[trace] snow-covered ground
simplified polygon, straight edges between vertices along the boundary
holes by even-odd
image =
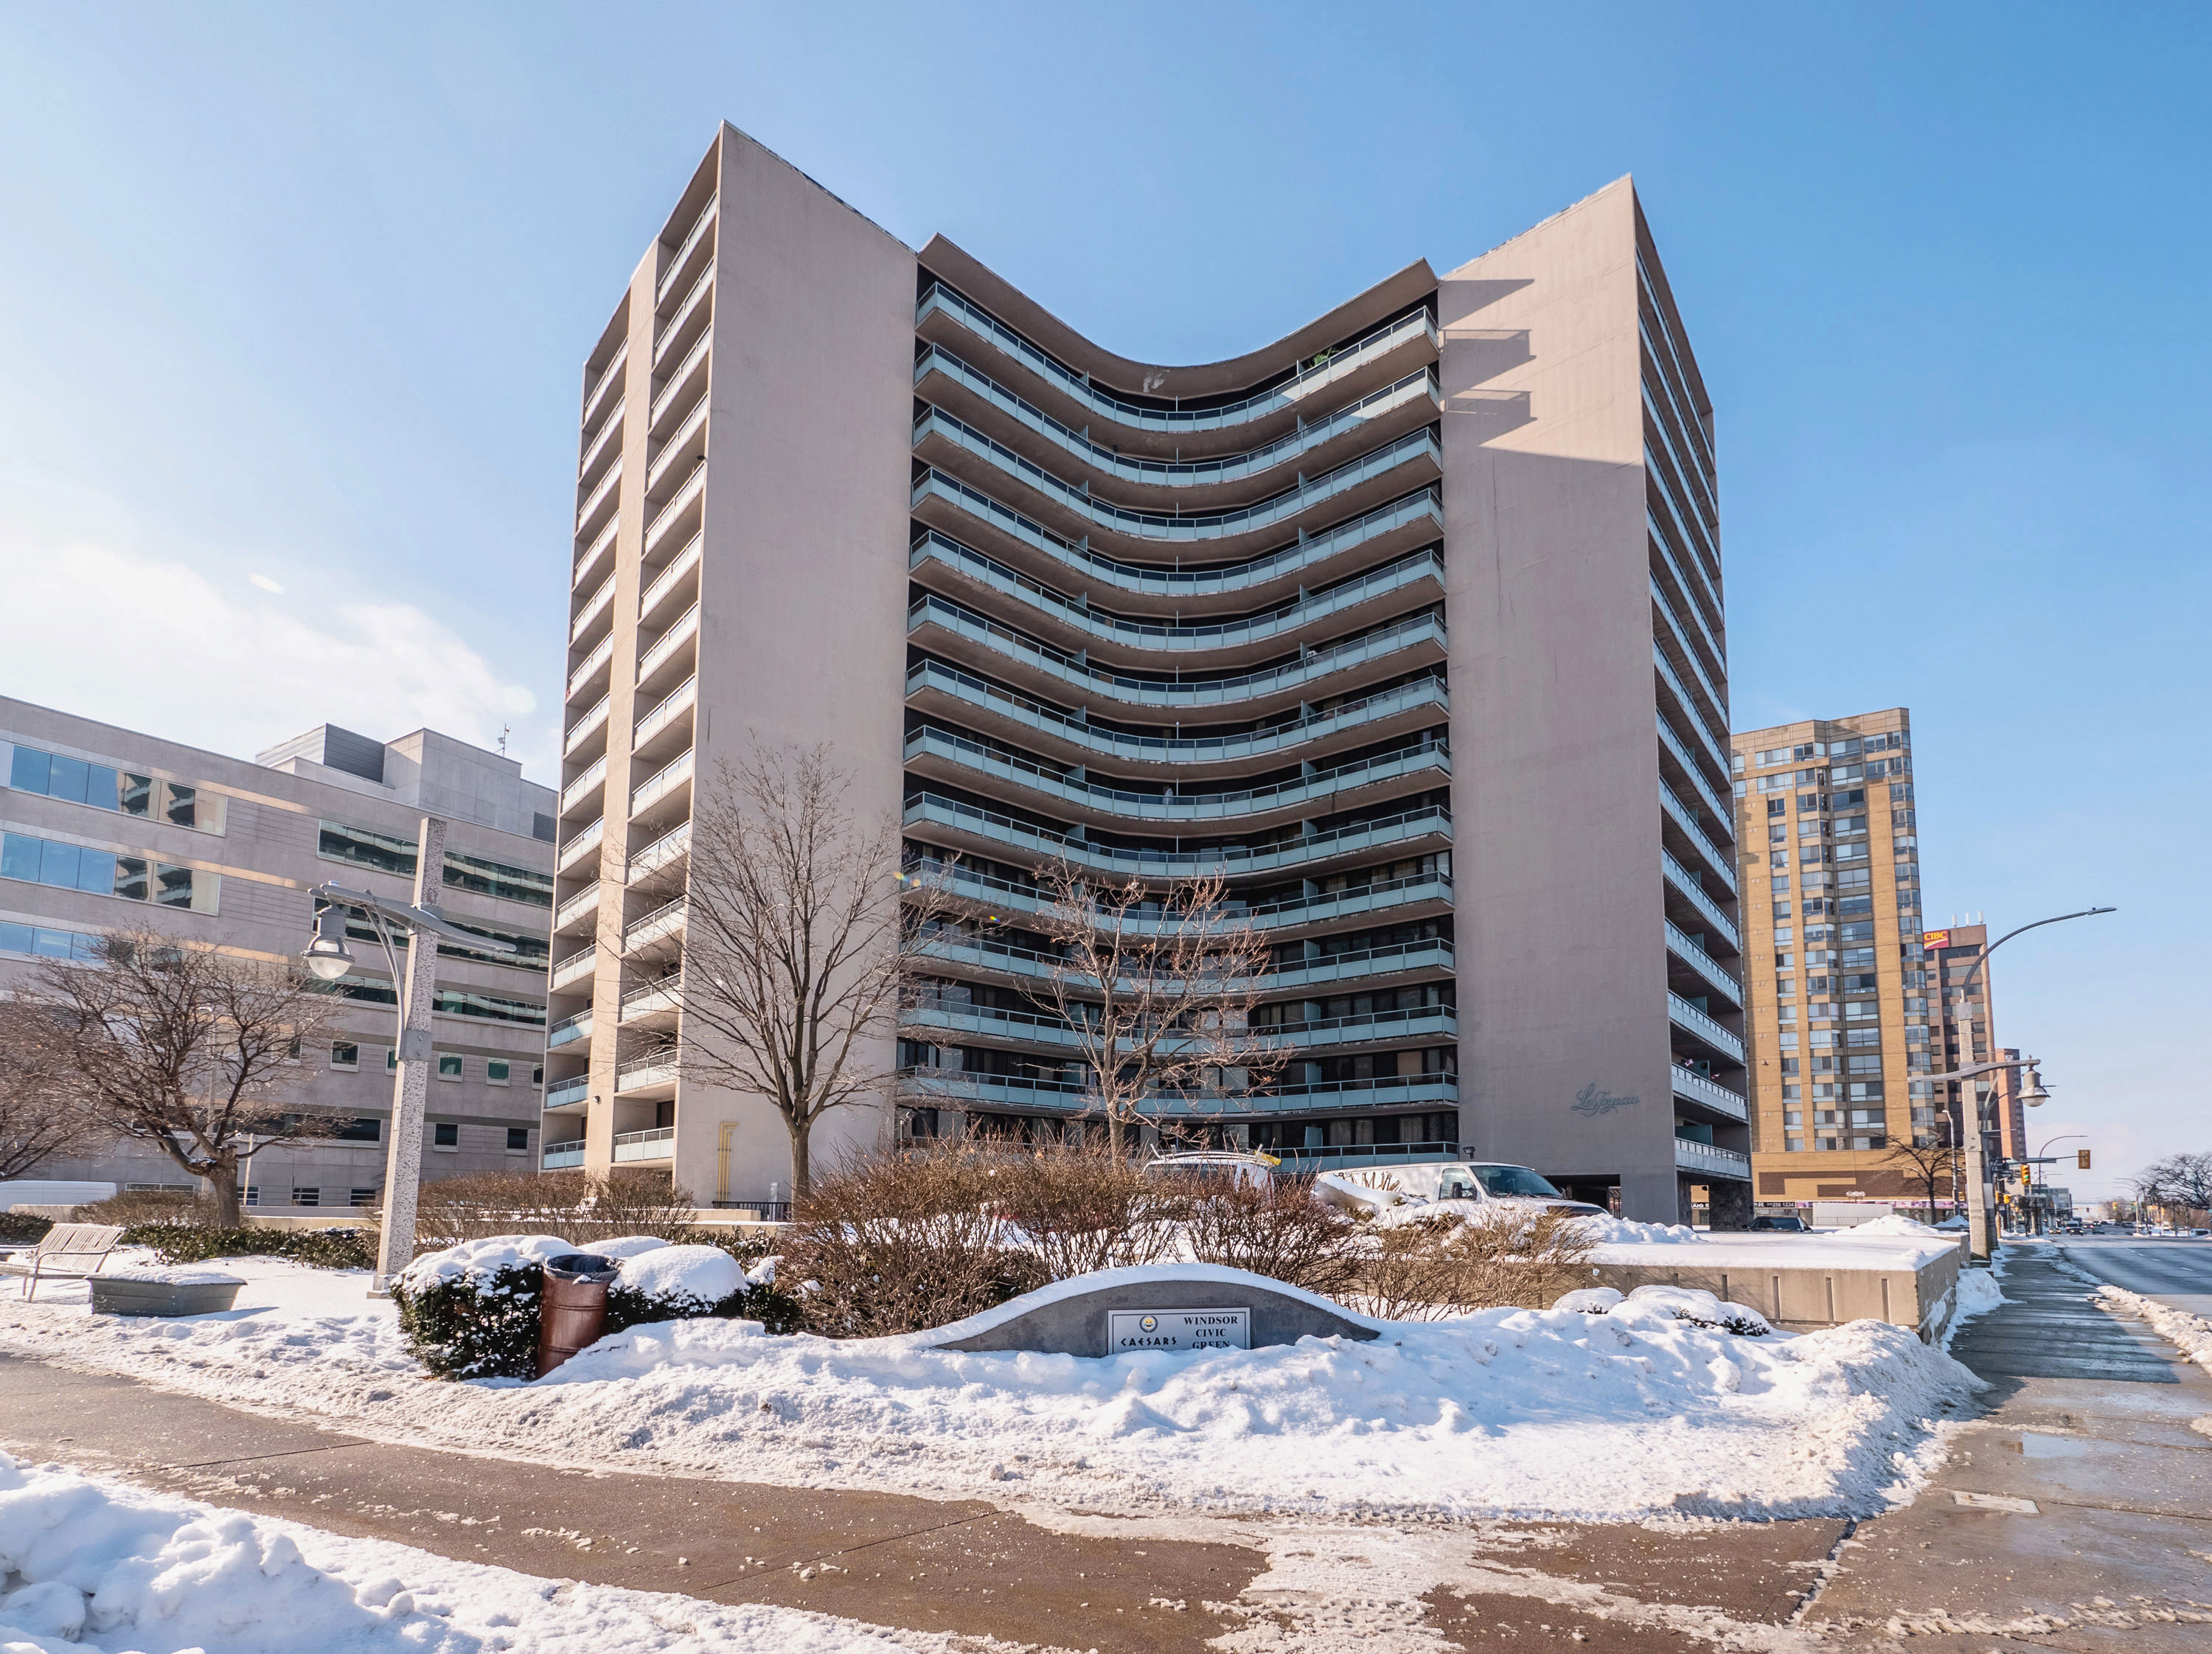
[[[2108,1284],[2101,1284],[2095,1293],[2096,1300],[2106,1309],[2133,1314],[2142,1319],[2197,1365],[2212,1373],[2212,1318],[2172,1308],[2153,1298]]]
[[[1749,1516],[1869,1512],[1910,1492],[1936,1452],[1936,1424],[1978,1386],[1966,1369],[1899,1328],[1869,1321],[1796,1336],[1738,1337],[1654,1313],[1494,1310],[1432,1323],[1393,1323],[1377,1341],[1316,1341],[1249,1351],[1133,1354],[1098,1360],[1033,1353],[959,1353],[925,1347],[919,1338],[842,1341],[765,1335],[750,1323],[699,1321],[653,1324],[607,1339],[543,1381],[447,1384],[425,1380],[401,1344],[391,1306],[364,1298],[365,1279],[264,1260],[223,1261],[248,1283],[232,1312],[179,1322],[90,1317],[80,1286],[0,1304],[0,1347],[380,1437],[556,1462],[720,1475],[785,1485],[854,1487],[1135,1513],[1184,1511],[1635,1517],[1680,1511]]]
[[[82,1650],[207,1654],[604,1654],[607,1650],[744,1654],[943,1654],[979,1647],[979,1639],[893,1631],[797,1610],[760,1605],[727,1606],[692,1598],[540,1578],[384,1542],[344,1537],[287,1521],[214,1507],[84,1476],[55,1465],[33,1466],[0,1453],[0,1651],[13,1654],[76,1654]]]

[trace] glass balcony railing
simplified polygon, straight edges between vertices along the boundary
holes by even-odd
[[[1668,948],[1697,972],[1711,986],[1739,1009],[1744,1008],[1743,990],[1740,979],[1670,921],[1664,921]]]
[[[656,283],[656,298],[665,298],[667,289],[714,222],[719,204],[718,192],[703,206]]]
[[[641,620],[651,616],[698,568],[703,547],[703,534],[696,534],[641,593],[639,610]]]
[[[932,530],[911,548],[908,567],[915,571],[934,562],[1014,599],[1043,619],[1079,629],[1098,642],[1170,653],[1193,653],[1248,646],[1292,636],[1331,617],[1391,594],[1432,583],[1437,599],[1443,596],[1443,559],[1429,550],[1406,556],[1267,613],[1212,623],[1164,624],[1137,621],[1091,609],[1087,602],[1066,596]]]
[[[1145,1117],[1232,1121],[1278,1117],[1290,1114],[1386,1107],[1445,1106],[1457,1103],[1456,1077],[1448,1074],[1425,1074],[1395,1079],[1324,1083],[1263,1093],[1155,1094],[1140,1108]],[[1032,1111],[1078,1116],[1096,1110],[1096,1092],[1079,1083],[1017,1079],[943,1069],[905,1068],[898,1075],[901,1100],[927,1107],[937,1101],[967,1101]]]
[[[604,754],[562,790],[560,807],[563,814],[571,812],[585,800],[595,794],[604,784],[607,761]]]
[[[1426,903],[1451,901],[1451,880],[1440,873],[1425,873],[1393,879],[1382,879],[1267,903],[1251,904],[1233,897],[1224,901],[1224,911],[1234,919],[1250,922],[1256,929],[1293,927]],[[1006,910],[1043,914],[1051,905],[1036,886],[981,873],[962,863],[947,863],[932,857],[915,857],[906,861],[901,875],[910,883],[940,882],[954,894]],[[1155,934],[1180,927],[1178,922],[1137,909],[1124,921],[1132,934]]]
[[[641,684],[648,681],[696,635],[700,617],[700,605],[695,601],[684,612],[675,619],[656,642],[652,644],[640,659],[636,680]]]
[[[1674,1095],[1717,1110],[1739,1122],[1747,1122],[1749,1107],[1747,1098],[1707,1076],[1676,1063],[1669,1068]]]
[[[573,699],[593,683],[611,660],[614,636],[611,631],[591,652],[570,676],[568,682],[568,698]]]
[[[656,556],[670,533],[684,520],[689,507],[698,500],[705,485],[708,460],[702,456],[668,500],[655,510],[648,520],[643,538],[643,556],[647,561]]]
[[[619,531],[618,516],[603,526],[589,546],[576,557],[572,570],[572,592],[580,588],[606,564],[604,560],[610,558]]]
[[[585,1144],[580,1140],[556,1145],[546,1145],[543,1152],[543,1168],[547,1171],[577,1169],[582,1166],[585,1158]]]
[[[691,780],[696,753],[688,748],[684,752],[664,766],[636,787],[631,794],[629,813],[634,818]]]
[[[1743,1061],[1742,1038],[1711,1016],[1670,991],[1668,995],[1670,1019],[1679,1027],[1697,1036],[1740,1064]]]
[[[624,928],[623,944],[626,952],[684,930],[688,909],[688,898],[679,897],[644,915]]]
[[[1103,420],[1129,428],[1169,435],[1196,434],[1229,429],[1303,408],[1320,392],[1389,351],[1424,337],[1436,350],[1438,334],[1425,311],[1388,324],[1338,350],[1301,363],[1285,382],[1231,404],[1200,410],[1163,409],[1127,402],[1100,388],[952,289],[934,283],[917,304],[916,326],[923,325],[933,313],[941,313],[1018,361]]]
[[[654,840],[629,858],[626,882],[635,885],[679,862],[689,854],[691,824],[687,818],[672,830]]]
[[[556,857],[556,867],[564,871],[573,863],[600,843],[603,836],[605,823],[603,816],[593,820],[585,828],[560,844]]]
[[[1178,708],[1231,705],[1304,688],[1335,674],[1426,645],[1443,649],[1447,642],[1443,619],[1433,613],[1419,613],[1328,647],[1306,653],[1297,661],[1229,677],[1190,679],[1146,678],[1096,666],[946,599],[927,594],[909,607],[908,626],[910,635],[930,624],[956,637],[971,641],[1067,684],[1080,694],[1133,706]]]
[[[589,976],[593,970],[597,952],[597,946],[590,942],[565,956],[553,964],[549,976],[550,987],[557,990],[575,981]]]
[[[617,1164],[665,1160],[673,1156],[674,1128],[661,1128],[648,1130],[617,1134],[613,1141],[613,1158]]]
[[[1662,779],[1658,786],[1662,812],[1685,836],[1708,865],[1709,873],[1733,895],[1739,886],[1733,858],[1711,840],[1690,809],[1682,803]]]
[[[939,1043],[956,1043],[945,1036],[961,1036],[1077,1052],[1085,1049],[1085,1032],[1064,1019],[1052,1015],[1012,1011],[954,1000],[928,1000],[900,1008],[898,1024],[907,1036]],[[1452,1006],[1422,1006],[1359,1016],[1349,1016],[1251,1028],[1251,1035],[1279,1052],[1305,1052],[1409,1039],[1456,1037],[1456,1019]],[[1173,1052],[1186,1049],[1189,1042],[1170,1037],[1162,1048]]]
[[[1658,735],[1663,746],[1674,756],[1698,792],[1699,797],[1717,819],[1732,820],[1732,812],[1711,785],[1701,765],[1693,760],[1687,746],[1666,718],[1655,711]]]
[[[1287,753],[1325,737],[1405,714],[1432,709],[1440,715],[1449,710],[1449,690],[1441,676],[1429,676],[1260,730],[1227,736],[1182,738],[1150,736],[1098,726],[942,662],[926,659],[909,671],[905,692],[909,698],[929,690],[1048,734],[1125,762],[1214,763]]]
[[[913,508],[934,499],[1064,565],[1082,579],[1127,594],[1188,600],[1242,592],[1289,578],[1384,537],[1411,528],[1421,536],[1443,533],[1442,504],[1433,488],[1427,488],[1249,560],[1231,565],[1189,570],[1150,568],[1111,559],[1056,533],[961,479],[932,467],[915,485],[911,499]]]
[[[546,1045],[549,1050],[590,1037],[592,1025],[592,1012],[589,1009],[549,1027]]]
[[[1265,787],[1212,794],[1131,790],[1070,779],[1060,773],[993,749],[951,731],[924,726],[909,736],[903,754],[908,763],[928,756],[1056,800],[1132,821],[1163,824],[1224,820],[1310,805],[1329,806],[1334,794],[1417,775],[1425,786],[1440,785],[1450,774],[1449,751],[1443,742],[1425,741],[1401,751]]]
[[[1674,1141],[1677,1171],[1723,1178],[1729,1181],[1748,1182],[1751,1177],[1751,1161],[1747,1154],[1677,1136]]]
[[[1224,511],[1174,514],[1111,505],[1091,496],[1086,488],[1066,483],[1033,461],[941,410],[933,410],[915,423],[912,440],[915,447],[935,437],[985,460],[1004,474],[1032,488],[1101,531],[1158,543],[1191,543],[1230,538],[1293,523],[1299,515],[1394,470],[1421,461],[1441,470],[1441,447],[1432,430],[1416,431],[1255,504]]]
[[[1662,872],[1669,886],[1687,901],[1720,934],[1726,938],[1731,948],[1741,952],[1741,938],[1735,924],[1723,912],[1713,898],[1704,891],[1696,877],[1668,852],[1662,848]]]
[[[1427,838],[1450,839],[1449,812],[1434,806],[1264,846],[1228,845],[1185,852],[1100,845],[927,792],[910,795],[902,815],[905,825],[929,824],[961,830],[998,845],[1048,860],[1129,873],[1166,877],[1185,873],[1218,870],[1237,875],[1290,869],[1364,850],[1409,844]]]
[[[1427,972],[1449,973],[1454,968],[1453,951],[1447,942],[1431,940],[1312,957],[1273,966],[1263,981],[1268,992],[1288,992],[1384,976]],[[1058,957],[1012,945],[988,935],[948,932],[932,937],[919,961],[921,970],[955,971],[963,969],[998,975],[1016,976],[1042,982],[1050,980],[1060,962]]]
[[[605,725],[611,704],[610,696],[603,696],[600,700],[580,715],[568,731],[563,744],[563,757],[574,753],[592,734]]]
[[[942,348],[932,344],[916,359],[913,380],[919,387],[933,374],[967,390],[1095,472],[1132,484],[1168,488],[1206,486],[1249,479],[1292,464],[1345,435],[1407,408],[1424,409],[1431,419],[1443,410],[1435,376],[1425,367],[1355,402],[1308,420],[1277,441],[1242,453],[1193,460],[1160,460],[1125,454],[1073,429]]]
[[[550,1085],[544,1093],[544,1106],[548,1109],[569,1106],[586,1101],[590,1094],[590,1081],[588,1074],[580,1074]]]
[[[1706,724],[1703,711],[1682,683],[1659,643],[1655,640],[1652,646],[1654,665],[1662,679],[1674,693],[1701,748],[1723,774],[1729,770],[1729,763],[1719,745],[1716,743]]]
[[[576,532],[580,535],[590,531],[595,524],[601,509],[609,508],[620,483],[622,473],[622,464],[618,459],[591,491],[579,508]]]
[[[1717,744],[1725,746],[1728,725],[1725,698],[1719,694],[1697,656],[1686,640],[1672,605],[1656,581],[1646,571],[1650,596],[1664,622],[1667,634],[1674,639],[1683,662],[1687,665],[1704,697],[1701,702],[1686,699],[1685,703],[1699,720],[1708,720]],[[1662,648],[1664,640],[1657,640]]]

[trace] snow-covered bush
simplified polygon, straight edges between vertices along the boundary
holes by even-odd
[[[550,1235],[520,1235],[471,1241],[419,1257],[392,1281],[403,1338],[412,1353],[434,1376],[449,1378],[529,1377],[534,1375],[543,1288],[542,1262],[578,1250],[567,1239]]]
[[[1579,1219],[1539,1207],[1446,1201],[1429,1207],[1401,1207],[1385,1214],[1392,1219],[1412,1213],[1406,1221],[1376,1225],[1370,1232],[1358,1288],[1372,1312],[1392,1320],[1427,1320],[1496,1307],[1542,1308],[1588,1279],[1590,1242]]]
[[[725,1246],[701,1244],[667,1245],[656,1243],[622,1253],[620,1277],[609,1290],[607,1329],[610,1334],[643,1323],[694,1318],[758,1320],[770,1333],[787,1333],[799,1329],[799,1305],[774,1286],[777,1257],[765,1257],[750,1272]],[[592,1249],[602,1256],[609,1255],[606,1244]]]
[[[120,1236],[121,1244],[149,1247],[165,1263],[188,1264],[223,1257],[276,1256],[312,1267],[337,1269],[367,1269],[374,1268],[377,1234],[374,1230],[343,1228],[303,1231],[246,1227],[231,1229],[185,1223],[161,1221],[132,1225]]]
[[[1625,1298],[1611,1288],[1586,1288],[1566,1293],[1552,1304],[1554,1310],[1571,1310],[1628,1321],[1642,1320],[1682,1321],[1701,1328],[1723,1330],[1736,1335],[1756,1337],[1773,1333],[1774,1328],[1759,1312],[1741,1304],[1720,1299],[1710,1291],[1662,1285],[1647,1285],[1636,1288]]]

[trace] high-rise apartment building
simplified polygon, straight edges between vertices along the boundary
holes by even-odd
[[[1738,842],[1742,846],[1757,1134],[1758,1199],[1774,1205],[1857,1195],[1895,1198],[1919,1193],[1910,1169],[1892,1150],[1897,1141],[1936,1132],[1930,976],[1921,947],[1922,903],[1908,711],[1901,708],[1835,720],[1814,720],[1737,733],[1734,738]]]
[[[1948,1072],[1996,1061],[2018,1059],[2018,1048],[2001,1048],[1995,1044],[1992,964],[1984,963],[1976,970],[1989,940],[1986,925],[1978,922],[1926,931],[1921,939],[1927,958],[1932,1037],[1938,1071]],[[1970,1097],[1978,1103],[1981,1117],[1996,1139],[1990,1145],[1992,1155],[2016,1160],[2027,1156],[2021,1072],[2017,1069],[1996,1072],[1943,1086],[1955,1131],[1963,1130],[1965,1104]]]
[[[874,1059],[910,1076],[901,1103],[816,1137],[817,1153],[902,1130],[1059,1138],[1085,1108],[1067,1034],[1045,1010],[1036,870],[1057,862],[1154,881],[1218,868],[1275,952],[1264,1016],[1297,1058],[1269,1094],[1201,1106],[1162,1098],[1163,1125],[1299,1156],[1382,1157],[1448,1147],[1529,1163],[1640,1218],[1674,1220],[1707,1185],[1723,1214],[1748,1210],[1749,1170],[1728,770],[1726,659],[1711,407],[1633,191],[1626,179],[1447,276],[1418,261],[1272,345],[1198,368],[1133,362],[1099,348],[944,238],[913,252],[732,128],[722,129],[585,363],[549,1055],[549,1162],[661,1164],[702,1199],[755,1205],[790,1177],[786,1134],[765,1101],[695,1085],[679,1069],[687,836],[695,789],[756,745],[830,743],[860,812],[898,815],[910,865],[953,867],[965,933],[937,956],[944,978]]]
[[[0,993],[24,987],[43,958],[88,958],[102,934],[145,929],[264,961],[296,958],[312,934],[312,885],[329,880],[404,901],[410,891],[422,813],[450,821],[444,880],[445,915],[460,927],[513,944],[514,955],[439,946],[432,1037],[437,1068],[426,1112],[423,1177],[534,1167],[538,1143],[554,811],[552,789],[523,780],[518,762],[428,730],[383,743],[326,724],[247,762],[21,702],[0,699]],[[357,965],[331,988],[343,999],[325,1044],[301,1054],[303,1104],[343,1116],[340,1135],[262,1149],[244,1186],[256,1207],[309,1207],[374,1203],[386,1176],[398,997],[371,930],[356,928]],[[126,1143],[93,1157],[46,1162],[31,1175],[142,1187],[190,1187],[191,1180],[156,1147]]]

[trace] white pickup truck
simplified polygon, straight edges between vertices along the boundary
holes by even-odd
[[[1528,1167],[1498,1163],[1461,1161],[1343,1170],[1322,1172],[1315,1179],[1317,1196],[1344,1209],[1370,1213],[1399,1205],[1460,1201],[1487,1205],[1542,1208],[1569,1216],[1601,1215],[1603,1208],[1567,1197],[1546,1178]]]

